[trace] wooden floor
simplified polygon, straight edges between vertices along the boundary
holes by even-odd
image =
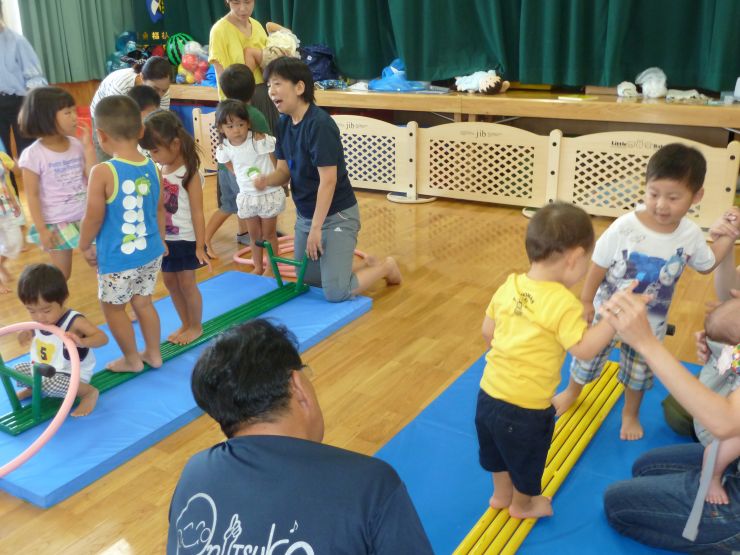
[[[522,238],[527,223],[518,210],[464,202],[442,201],[415,206],[389,203],[381,193],[359,193],[363,224],[358,248],[380,255],[393,254],[399,258],[405,281],[400,287],[387,288],[379,286],[371,292],[375,304],[370,312],[307,352],[303,357],[316,371],[315,381],[326,420],[326,443],[372,455],[402,428],[482,354],[486,347],[480,336],[480,324],[491,295],[508,273],[528,268]],[[41,510],[0,491],[0,551],[7,553],[79,553],[137,554],[164,553],[169,501],[181,469],[192,454],[222,440],[219,429],[208,417],[200,418],[53,509]],[[701,328],[705,301],[713,297],[711,278],[688,271],[679,284],[670,319],[677,327],[677,335],[666,342],[681,359],[694,361],[692,332]],[[96,298],[94,271],[75,253],[69,306],[85,313],[96,324],[104,323]],[[214,273],[235,269],[230,257],[236,249],[234,238],[235,222],[231,221],[220,231],[216,245],[223,254]],[[5,324],[28,320],[25,310],[12,294],[0,296],[0,323]],[[44,260],[46,256],[34,248],[10,265],[16,275],[26,263]],[[22,353],[12,337],[0,338],[2,354],[7,360]],[[280,220],[280,229],[290,232],[295,217],[291,207]],[[214,199],[214,182],[208,178],[206,201]],[[601,232],[610,221],[595,218],[596,231]],[[155,297],[167,295],[160,282]],[[208,272],[201,269],[199,277],[206,280]]]

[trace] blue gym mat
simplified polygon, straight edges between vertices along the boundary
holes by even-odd
[[[28,462],[0,481],[0,489],[43,508],[59,503],[201,415],[190,390],[190,376],[194,364],[205,345],[201,345],[165,363],[161,369],[148,372],[101,395],[95,410],[88,416],[80,418],[69,417],[51,440]],[[328,303],[320,289],[311,288],[308,292],[268,312],[264,315],[284,324],[297,336],[301,353],[371,309],[372,301],[365,296],[341,303]],[[276,288],[275,280],[231,270],[199,284],[203,297],[203,320],[208,320]],[[48,422],[15,437],[0,433],[0,462],[8,462],[35,440]],[[169,297],[155,303],[161,319],[163,339],[178,326],[179,320]],[[109,344],[95,351],[99,370],[108,361],[121,356],[116,344],[111,336]],[[0,413],[10,412],[11,408],[5,395],[0,395]],[[139,346],[143,343],[135,324]]]
[[[478,447],[474,421],[476,401],[485,360],[482,356],[422,412],[375,454],[395,467],[407,486],[435,552],[441,555],[451,554],[486,510],[492,490],[491,475],[480,468],[478,461]],[[631,477],[631,465],[639,455],[655,447],[685,442],[689,439],[677,435],[665,424],[660,403],[667,392],[656,378],[654,388],[646,393],[641,409],[641,418],[646,434],[644,440],[629,442],[619,440],[623,395],[619,400],[553,499],[554,517],[538,521],[517,552],[525,555],[644,554],[661,554],[670,552],[650,548],[617,534],[607,523],[603,510],[603,493],[609,484]],[[562,388],[567,384],[567,372],[570,362],[568,358],[564,364]],[[696,365],[687,365],[691,371],[698,371]]]

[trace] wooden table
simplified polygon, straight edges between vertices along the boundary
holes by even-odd
[[[435,94],[412,94],[359,92],[328,90],[316,90],[316,100],[318,105],[326,107],[451,113],[458,122],[465,119],[474,120],[480,115],[558,119],[724,128],[740,128],[740,104],[725,106],[716,106],[671,102],[663,100],[621,98],[608,95],[598,95],[597,99],[585,101],[571,101],[559,100],[557,94],[525,91],[514,91],[503,94],[490,96],[461,93]],[[171,99],[189,102],[218,102],[216,88],[181,85],[173,85],[170,90]]]

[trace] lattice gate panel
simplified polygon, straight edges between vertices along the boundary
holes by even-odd
[[[550,138],[503,125],[483,123],[456,123],[420,130],[420,164],[418,170],[418,185],[420,194],[523,206],[540,206],[545,203],[548,181],[549,148],[557,149],[560,132],[552,132],[555,142],[550,146]]]
[[[347,169],[351,182],[359,186],[363,183],[371,183],[378,186],[384,190],[389,190],[388,187],[395,188],[397,177],[396,173],[397,157],[396,141],[394,137],[373,135],[361,135],[344,133],[341,137]]]
[[[682,138],[661,134],[630,132],[613,132],[563,139],[560,152],[560,172],[557,188],[557,199],[580,206],[590,214],[617,217],[632,210],[643,201],[645,190],[645,175],[648,162],[655,151],[667,144],[679,142],[698,149],[707,160],[707,171],[703,201],[691,207],[688,216],[704,227],[711,225],[732,202],[732,188],[739,164],[740,143],[733,142],[726,148],[716,148]]]
[[[216,160],[216,149],[220,139],[218,131],[215,125],[215,111],[205,114],[199,109],[193,109],[193,123],[195,140],[200,149],[201,163],[201,170],[217,171],[218,167]]]

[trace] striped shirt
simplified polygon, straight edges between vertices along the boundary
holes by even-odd
[[[95,108],[100,100],[109,96],[118,95],[127,95],[130,90],[136,85],[136,74],[132,68],[125,68],[111,73],[101,82],[90,104],[90,111],[93,115]],[[170,96],[169,91],[161,97],[160,108],[164,110],[169,110],[170,104]]]

